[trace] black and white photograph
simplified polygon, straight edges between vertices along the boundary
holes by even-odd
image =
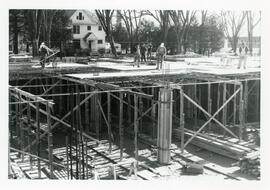
[[[186,8],[180,6],[169,9],[141,7],[141,9],[121,7],[117,8],[77,6],[71,7],[22,7],[16,6],[7,8],[7,18],[8,44],[4,44],[9,50],[5,52],[8,80],[4,88],[8,89],[6,119],[7,117],[7,154],[5,174],[8,181],[29,180],[97,180],[106,181],[110,180],[185,181],[203,180],[241,182],[259,182],[268,176],[262,176],[261,145],[268,142],[261,141],[261,110],[263,102],[261,96],[261,72],[263,68],[262,49],[263,40],[262,35],[263,11],[241,8],[222,9]]]

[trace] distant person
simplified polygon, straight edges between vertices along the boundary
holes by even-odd
[[[53,53],[53,50],[52,50],[45,45],[45,42],[42,42],[39,48],[40,56],[40,63],[42,68],[46,67],[45,66],[46,60],[46,58],[49,54],[49,52]]]
[[[136,47],[136,51],[134,57],[134,61],[133,68],[137,62],[137,67],[140,67],[140,62],[141,56],[140,45],[137,45]]]
[[[164,47],[164,43],[161,43],[156,52],[157,62],[157,69],[162,69],[162,65],[164,60],[164,58],[166,55],[166,50],[167,52],[165,45]]]
[[[152,44],[150,43],[147,48],[147,60],[149,61],[150,60],[151,62],[151,58],[152,54],[151,56],[152,50]]]
[[[243,68],[246,69],[246,66],[247,56],[245,52],[245,48],[243,44],[239,47],[238,53],[239,51],[239,60],[238,67],[236,68],[240,69],[242,66],[243,64]]]
[[[141,62],[144,62],[142,61],[146,62],[146,47],[144,43],[141,47]]]
[[[247,46],[245,46],[245,50],[244,48],[245,52],[246,56],[247,55],[249,50]]]

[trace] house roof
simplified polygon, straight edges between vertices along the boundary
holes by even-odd
[[[83,37],[84,42],[85,41],[88,39],[93,40],[97,40],[98,38],[93,34],[95,33],[89,32]]]
[[[99,21],[96,15],[96,13],[95,15],[92,11],[86,10],[80,10],[82,11],[86,14],[92,23],[99,24]],[[65,10],[65,14],[70,18],[77,10]]]
[[[65,10],[65,12],[66,16],[70,18],[76,11],[77,10]]]

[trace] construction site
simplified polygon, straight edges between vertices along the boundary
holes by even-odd
[[[197,45],[200,41],[190,45],[191,49],[181,53],[181,44],[167,42],[168,52],[163,43],[151,41],[151,34],[146,32],[145,40],[136,45],[136,52],[131,49],[121,50],[121,45],[114,47],[113,39],[109,44],[111,49],[107,52],[105,41],[106,26],[95,24],[81,25],[82,20],[93,20],[91,14],[84,10],[65,11],[45,10],[13,10],[10,19],[16,17],[16,23],[22,17],[29,18],[40,15],[41,31],[40,49],[32,41],[31,49],[32,53],[19,53],[18,40],[10,44],[9,67],[9,110],[8,179],[48,179],[71,180],[154,180],[219,179],[237,181],[259,181],[261,176],[260,151],[261,67],[260,48],[257,54],[244,47],[244,42],[234,48],[234,52],[219,54],[208,47],[216,42],[207,42],[206,48],[198,49]],[[64,17],[68,12],[73,24],[73,40],[74,56],[63,54],[64,50],[52,50],[46,46],[58,42],[46,40],[46,20],[49,14]],[[99,22],[109,14],[113,15],[117,11],[109,10],[102,11],[96,10]],[[136,56],[147,47],[150,52],[149,58],[136,61]],[[176,12],[163,10],[164,14],[172,19],[168,21],[177,24],[174,16]],[[125,11],[118,10],[116,15],[119,23],[126,18]],[[87,32],[79,39],[74,39],[84,31],[82,26],[93,32]],[[160,47],[165,48],[165,53],[160,56],[158,52]],[[242,20],[248,17],[248,12],[244,12]],[[220,44],[216,51],[221,52],[222,48]],[[43,56],[41,48],[45,47],[46,51]],[[30,47],[27,40],[26,46],[28,52]],[[150,14],[150,10],[139,15]],[[224,18],[231,18],[224,13]],[[202,11],[205,16],[210,13]],[[78,54],[87,52],[89,55]],[[56,25],[50,30],[56,30]],[[27,35],[33,35],[31,30]],[[245,68],[240,68],[242,62]],[[89,49],[82,49],[85,45]],[[19,39],[18,32],[15,37]],[[24,29],[29,30],[29,25]]]
[[[13,178],[44,179],[146,179],[179,178],[202,175],[235,180],[258,180],[260,175],[259,152],[260,140],[260,69],[255,67],[244,70],[239,70],[222,66],[213,62],[195,58],[192,64],[166,61],[164,69],[155,71],[155,66],[145,64],[138,69],[126,60],[119,60],[115,63],[106,59],[90,63],[88,65],[75,63],[58,63],[57,68],[48,67],[43,70],[36,68],[30,63],[16,63],[10,64],[9,98],[9,175]]]

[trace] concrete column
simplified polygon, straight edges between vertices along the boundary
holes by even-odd
[[[159,101],[158,122],[158,132],[157,136],[158,136],[157,140],[158,154],[158,162],[161,164],[168,164],[170,161],[170,148],[171,144],[172,124],[172,99],[173,93],[172,95],[172,90],[167,88],[162,88],[164,89],[160,89],[159,96]]]

